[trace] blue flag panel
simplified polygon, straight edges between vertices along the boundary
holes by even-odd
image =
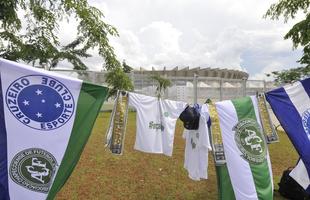
[[[278,120],[292,142],[297,151],[304,163],[308,173],[308,177],[310,174],[310,110],[310,78],[309,78],[290,85],[276,89],[266,93],[266,98]],[[308,187],[306,191],[310,191],[310,187]]]
[[[8,176],[7,169],[8,171],[7,162],[7,141],[5,124],[4,115],[3,100],[2,96],[2,92],[1,77],[0,78],[0,200],[7,200],[11,198],[9,198],[8,185]]]

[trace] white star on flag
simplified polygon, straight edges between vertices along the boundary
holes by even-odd
[[[25,106],[28,105],[29,105],[29,101],[25,100],[22,102]]]
[[[39,112],[35,115],[39,118],[43,117],[42,116],[42,113],[39,113]]]
[[[42,91],[38,89],[34,92],[38,95],[42,95]]]
[[[58,103],[54,104],[56,107],[57,108],[62,107],[60,106],[62,105],[57,102]]]
[[[45,99],[42,99],[41,102],[44,103],[45,103]]]

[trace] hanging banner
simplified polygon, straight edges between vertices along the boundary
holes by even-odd
[[[298,81],[292,84],[287,85],[273,90],[266,93],[266,98],[270,105],[274,113],[297,151],[301,159],[290,175],[310,194],[310,125],[310,78],[306,78],[306,79]]]
[[[217,112],[214,104],[212,103],[209,104],[209,109],[211,120],[212,125],[211,126],[211,132],[210,137],[211,135],[211,140],[213,152],[213,154],[216,166],[217,165],[222,165],[226,163],[224,149],[222,140],[221,131],[219,123],[218,113]]]
[[[235,199],[240,200],[262,200],[264,199],[273,200],[273,181],[271,164],[268,149],[261,127],[258,112],[257,99],[254,95],[250,97],[244,97],[232,100],[221,101],[216,103],[216,107],[219,117],[226,161],[227,171],[230,178],[231,184],[234,194]],[[230,188],[226,188],[220,193],[226,193]]]
[[[268,110],[266,101],[264,93],[260,93],[262,94],[257,94],[258,106],[260,119],[265,137],[266,137],[266,141],[268,144],[272,143],[279,142],[279,138],[277,133],[275,129],[271,119],[269,110]]]
[[[128,92],[122,91],[118,91],[113,110],[111,114],[110,123],[107,134],[107,140],[106,144],[110,150],[113,154],[121,155],[123,152],[125,136],[126,127],[128,114]]]

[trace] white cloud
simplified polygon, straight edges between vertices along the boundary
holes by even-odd
[[[146,63],[143,63],[145,67],[149,67],[153,66],[158,67],[166,66],[170,67],[170,65],[177,65],[185,59],[181,51],[179,43],[180,37],[182,34],[179,30],[173,27],[171,23],[161,21],[157,21],[150,24],[146,26],[141,28],[138,33],[138,36],[140,39],[142,51],[146,55],[147,59]]]
[[[295,62],[301,54],[299,50],[292,52],[292,44],[290,40],[283,40],[284,35],[296,21],[285,24],[281,21],[273,21],[261,18],[268,8],[275,0],[262,1],[258,0],[219,0],[215,1],[193,0],[158,0],[154,1],[148,0],[133,0],[129,1],[117,0],[108,0],[104,1],[92,0],[92,4],[103,11],[106,17],[104,20],[116,27],[121,35],[117,38],[110,38],[111,44],[115,49],[116,55],[121,62],[124,58],[128,64],[137,67],[149,68],[153,67],[160,68],[165,66],[171,68],[176,66],[211,67],[229,68],[247,71],[253,77],[262,78],[266,70],[286,69],[297,66]],[[92,70],[100,70],[103,62],[101,58],[97,55],[86,62]],[[64,41],[74,34],[73,23],[68,26],[63,25],[62,37]]]
[[[251,79],[266,80],[268,81],[273,79],[272,76],[268,77],[265,75],[270,74],[272,73],[270,72],[276,71],[283,70],[286,68],[284,67],[283,66],[281,62],[274,61],[272,62],[271,62],[266,66],[263,68],[261,72],[257,73],[250,77]]]
[[[159,21],[155,22],[153,22],[145,27],[141,28],[139,32],[139,36],[140,36],[143,47],[147,49],[144,50],[148,53],[146,54],[152,55],[157,52],[167,53],[172,52],[178,53],[180,51],[179,42],[179,38],[182,34],[180,31],[173,27],[171,23]]]
[[[132,31],[128,30],[121,30],[119,31],[120,37],[118,38],[112,38],[110,39],[111,43],[115,50],[115,52],[117,56],[120,61],[125,60],[126,60],[126,63],[132,66],[138,67],[141,66],[141,63],[147,63],[147,58],[142,51],[141,43],[140,43],[139,39]]]

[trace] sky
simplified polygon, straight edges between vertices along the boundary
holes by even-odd
[[[250,79],[267,79],[265,74],[277,70],[287,69],[299,66],[296,62],[302,55],[301,48],[293,50],[291,41],[283,39],[284,35],[299,19],[284,23],[283,19],[275,21],[262,17],[274,0],[167,0],[89,0],[90,4],[100,9],[105,15],[105,21],[117,28],[120,37],[110,37],[110,43],[114,48],[119,61],[126,60],[127,64],[137,69],[141,67],[148,69],[161,69],[165,67],[169,69],[179,66],[179,68],[188,66],[192,68],[197,67],[225,68],[245,71],[250,74]],[[86,61],[91,70],[101,70],[103,61],[93,50],[94,56]],[[70,26],[66,26],[62,37],[64,41],[69,36],[75,32]]]

